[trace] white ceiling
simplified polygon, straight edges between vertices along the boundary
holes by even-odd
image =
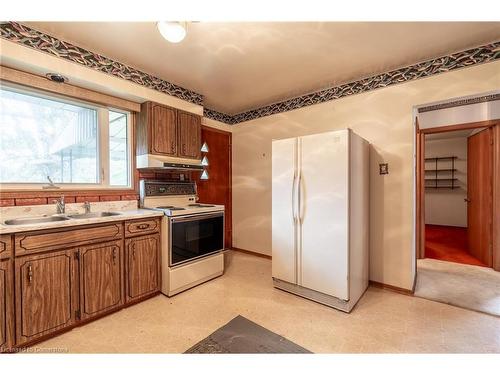
[[[396,23],[379,22],[373,23],[334,22],[320,23],[189,23],[187,38],[179,44],[170,44],[161,37],[154,22],[27,22],[29,26],[157,76],[171,82],[205,95],[205,106],[229,114],[233,114],[334,85],[491,42],[500,40],[500,22]]]

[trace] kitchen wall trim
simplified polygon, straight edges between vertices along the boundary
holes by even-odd
[[[397,69],[334,86],[296,97],[287,99],[258,108],[232,115],[223,113],[209,108],[203,108],[203,116],[229,125],[233,125],[255,119],[333,100],[393,85],[398,84],[480,64],[491,62],[500,59],[500,40],[488,44],[421,62]],[[111,59],[16,22],[0,22],[0,37],[10,41],[84,66],[146,87],[198,105],[203,105],[203,95],[174,84]]]

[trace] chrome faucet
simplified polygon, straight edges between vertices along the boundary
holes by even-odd
[[[60,187],[55,185],[53,181],[50,177],[51,176],[46,176],[46,177],[49,182],[49,184],[42,187],[44,189],[60,189]]]
[[[60,198],[53,201],[56,205],[57,214],[64,214],[65,212],[65,205],[64,196],[63,194]]]
[[[89,202],[87,201],[85,201],[84,204],[85,213],[87,214],[91,212],[91,207]]]

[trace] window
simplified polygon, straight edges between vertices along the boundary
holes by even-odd
[[[0,183],[3,188],[24,188],[28,187],[39,188],[52,182],[65,188],[93,188],[122,188],[131,186],[130,159],[130,138],[129,113],[54,96],[28,90],[3,85],[0,89]]]

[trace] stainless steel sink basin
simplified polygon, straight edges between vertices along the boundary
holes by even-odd
[[[69,218],[76,219],[81,219],[96,218],[103,217],[116,216],[121,214],[117,212],[92,212],[90,213],[68,215]]]
[[[69,218],[64,216],[49,216],[45,217],[41,217],[25,218],[10,219],[3,222],[7,225],[20,225],[31,224],[44,223],[53,222],[64,221],[69,220]]]

